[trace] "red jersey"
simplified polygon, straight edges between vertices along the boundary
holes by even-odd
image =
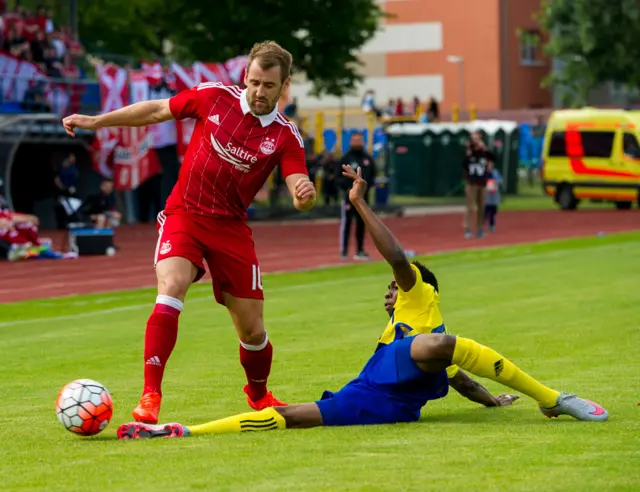
[[[180,213],[246,219],[246,210],[278,163],[281,167],[283,177],[298,173],[307,174],[304,144],[297,128],[275,109],[270,114],[259,116],[251,114],[245,91],[236,86],[227,86],[217,83],[203,83],[189,90],[183,91],[170,99],[170,110],[176,119],[195,118],[195,126],[178,178],[165,207],[165,214]]]

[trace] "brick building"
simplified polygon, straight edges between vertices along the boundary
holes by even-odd
[[[389,99],[401,97],[408,103],[415,95],[424,101],[433,95],[439,101],[444,112],[455,104],[474,105],[480,110],[497,110],[552,106],[552,93],[540,87],[541,81],[551,69],[551,62],[544,58],[541,51],[540,34],[533,15],[540,9],[541,0],[379,0],[385,11],[394,16],[385,20],[376,36],[362,49],[360,57],[364,64],[362,70],[365,80],[358,94],[344,98],[343,104],[347,107],[359,106],[362,94],[367,89],[375,89],[377,105],[384,106]],[[297,96],[300,106],[311,109],[338,107],[342,101],[327,97],[318,99],[307,96],[308,84],[302,80],[296,80],[292,88],[292,95]],[[454,60],[462,60],[462,69]]]

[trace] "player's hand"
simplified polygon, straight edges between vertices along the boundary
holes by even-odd
[[[307,178],[300,178],[296,183],[294,187],[294,200],[300,210],[309,210],[315,204],[316,196],[316,192],[314,184]]]
[[[347,177],[353,180],[352,187],[349,192],[349,200],[353,203],[359,199],[363,198],[366,192],[367,186],[367,182],[362,178],[361,173],[361,169],[357,168],[357,174],[352,167],[347,165],[342,165],[343,172],[343,176]]]
[[[499,406],[507,406],[511,405],[517,400],[521,397],[517,395],[502,394],[495,397],[495,399],[498,407]]]
[[[74,114],[63,118],[62,122],[65,130],[67,134],[71,136],[75,136],[75,132],[74,129],[77,128],[89,130],[95,130],[98,128],[97,123],[97,117],[75,114]]]

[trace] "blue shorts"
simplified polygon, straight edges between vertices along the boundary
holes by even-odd
[[[335,393],[325,391],[320,400],[316,402],[321,412],[324,426],[340,426],[381,424],[418,421],[420,415],[420,409],[429,401],[444,397],[448,392],[448,379],[446,371],[435,374],[429,374],[422,371],[411,357],[410,350],[413,337],[407,337],[382,347],[370,358],[359,376]]]

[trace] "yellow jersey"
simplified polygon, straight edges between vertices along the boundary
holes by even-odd
[[[398,293],[393,312],[389,321],[378,341],[378,348],[391,343],[396,340],[421,334],[436,333],[449,333],[444,323],[440,310],[440,298],[434,287],[423,282],[420,271],[415,265],[410,265],[416,276],[416,282],[410,290],[405,292],[398,285]],[[451,366],[447,370],[448,375],[451,379],[458,371],[457,366]]]

